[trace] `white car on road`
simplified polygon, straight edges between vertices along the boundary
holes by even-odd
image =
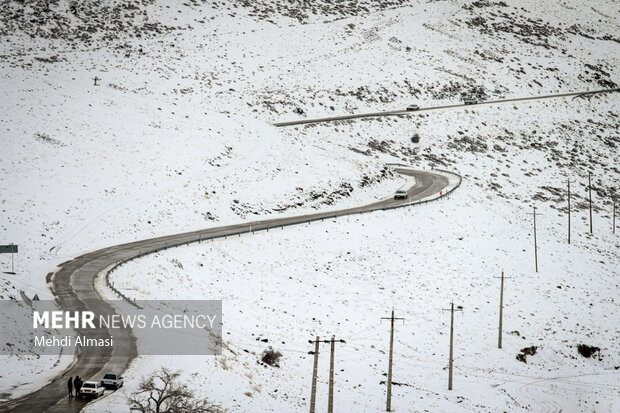
[[[407,199],[408,197],[408,191],[406,190],[400,189],[396,191],[394,195],[394,199]]]
[[[101,381],[101,386],[105,387],[106,388],[112,388],[117,389],[123,386],[124,380],[123,382],[123,377],[117,374],[111,373],[106,373]]]
[[[100,385],[100,383],[92,381],[84,382],[80,390],[80,395],[86,397],[90,397],[97,398],[103,395],[105,390],[103,386]]]

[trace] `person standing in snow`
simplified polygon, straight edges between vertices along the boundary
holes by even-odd
[[[73,379],[71,376],[68,381],[68,392],[69,398],[72,398],[73,396]]]
[[[80,390],[82,386],[82,380],[78,377],[80,376],[76,376],[76,380],[75,378],[74,383],[76,398],[81,398],[80,391]]]

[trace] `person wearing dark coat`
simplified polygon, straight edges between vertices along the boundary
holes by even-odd
[[[81,399],[80,389],[81,389],[83,383],[79,376],[76,376],[76,378],[74,381],[74,383],[76,398]]]
[[[73,396],[73,379],[71,376],[68,381],[68,392],[69,398],[72,398]]]

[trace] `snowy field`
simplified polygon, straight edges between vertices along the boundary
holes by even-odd
[[[334,334],[348,342],[337,348],[337,411],[380,411],[384,402],[388,323],[379,321],[393,308],[407,320],[396,329],[394,408],[398,411],[614,411],[619,409],[620,324],[617,315],[620,240],[611,234],[611,198],[619,195],[620,102],[617,93],[584,98],[537,101],[279,129],[271,122],[309,117],[456,103],[469,96],[484,100],[618,87],[620,9],[615,1],[382,1],[297,4],[293,2],[147,2],[133,9],[123,0],[104,5],[86,0],[72,13],[69,1],[57,0],[46,12],[43,1],[11,2],[0,13],[0,144],[0,210],[0,244],[18,243],[17,275],[0,274],[0,299],[18,299],[21,292],[51,299],[45,276],[59,264],[82,253],[121,242],[250,220],[360,205],[389,195],[404,182],[384,166],[395,161],[422,169],[436,167],[461,173],[464,184],[447,200],[423,206],[371,214],[171,250],[129,263],[113,275],[114,282],[139,298],[223,299],[227,349],[221,357],[139,357],[127,372],[127,388],[91,406],[92,411],[117,411],[142,376],[161,366],[180,368],[191,386],[233,411],[307,411],[311,371],[310,338]],[[0,357],[11,365],[12,375],[0,374],[0,398],[15,397],[41,385],[72,363],[72,357],[33,357]],[[456,317],[455,391],[446,392],[449,301],[465,307]],[[507,273],[504,350],[495,349],[500,269]],[[533,272],[531,206],[539,207],[540,273]],[[573,179],[573,245],[566,245],[566,181]],[[284,354],[280,369],[262,367],[255,360],[269,344]],[[587,171],[593,175],[594,235],[587,234]],[[327,345],[321,354],[319,406],[326,405]],[[575,351],[577,343],[601,347],[601,359],[585,359]],[[539,347],[526,363],[515,360],[522,347]],[[3,271],[10,265],[9,255],[1,255]],[[414,132],[421,136],[420,144],[410,143]]]
[[[540,273],[534,273],[529,219],[520,207],[489,197],[480,198],[478,188],[467,182],[450,199],[418,207],[376,213],[216,241],[167,251],[129,264],[113,274],[112,280],[130,296],[140,299],[223,299],[225,351],[221,357],[143,357],[136,361],[131,380],[161,364],[174,368],[182,367],[188,380],[234,411],[306,411],[312,365],[309,341],[317,335],[327,338],[333,334],[347,342],[337,347],[337,411],[381,411],[385,398],[385,386],[380,384],[386,373],[389,323],[381,320],[393,308],[406,322],[397,324],[394,380],[399,383],[394,392],[396,411],[560,411],[614,411],[619,402],[617,387],[620,348],[610,332],[619,328],[614,314],[616,290],[605,287],[613,284],[620,260],[615,239],[603,234],[594,242],[584,235],[585,226],[579,223],[571,247],[563,241],[563,219],[545,207],[540,226]],[[449,320],[450,301],[465,308],[456,318],[455,391],[446,391]],[[499,274],[503,268],[507,274],[504,349],[497,350],[497,312],[499,292]],[[329,346],[322,346],[318,405],[326,404]],[[280,369],[257,365],[256,361],[269,345],[285,355]],[[602,360],[583,359],[575,348],[582,342],[600,347]],[[538,353],[523,363],[515,359],[522,347],[538,346]],[[612,252],[601,256],[593,247],[607,246]],[[110,399],[123,401],[117,393]]]

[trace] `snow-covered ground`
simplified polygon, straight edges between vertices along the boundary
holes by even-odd
[[[347,342],[337,347],[337,409],[343,411],[381,411],[385,398],[385,386],[380,384],[386,373],[389,323],[380,321],[393,308],[406,322],[397,324],[394,381],[403,384],[394,390],[396,411],[541,411],[553,407],[579,411],[613,411],[618,402],[617,384],[620,346],[614,336],[618,326],[615,316],[617,289],[605,287],[613,284],[619,262],[618,241],[606,233],[593,242],[585,236],[586,225],[576,224],[572,246],[563,240],[564,219],[545,207],[539,220],[540,272],[535,274],[530,233],[531,221],[518,205],[481,194],[470,180],[447,200],[427,205],[346,218],[178,248],[132,262],[113,274],[113,282],[138,299],[223,299],[224,338],[227,344],[221,357],[183,358],[143,357],[135,362],[130,382],[159,365],[183,369],[188,380],[233,411],[306,411],[312,361],[310,339],[335,335]],[[449,302],[464,306],[464,313],[456,315],[455,390],[446,390],[449,322]],[[496,349],[499,276],[502,269],[507,273],[504,348]],[[280,369],[257,365],[256,359],[270,345],[284,354]],[[324,344],[321,355],[319,404],[326,404],[329,346]],[[583,343],[601,347],[602,360],[586,360],[577,353],[576,345]],[[538,353],[523,363],[515,359],[522,347],[538,346]],[[613,251],[602,256],[592,246]],[[117,393],[111,399],[124,401]]]
[[[338,348],[338,408],[355,411],[378,410],[383,402],[387,325],[378,321],[393,307],[407,320],[397,327],[395,381],[395,408],[402,410],[471,411],[570,409],[607,412],[618,408],[619,324],[617,303],[620,241],[611,234],[611,197],[618,194],[619,99],[617,94],[432,112],[410,116],[278,129],[269,123],[296,118],[460,102],[465,95],[488,99],[607,88],[619,79],[619,7],[614,1],[424,2],[389,1],[297,4],[264,1],[207,3],[158,1],[128,9],[125,1],[111,2],[123,12],[106,21],[108,8],[84,1],[74,15],[65,1],[59,0],[45,13],[41,2],[11,2],[0,14],[1,139],[0,243],[18,243],[17,276],[0,274],[1,299],[19,298],[19,291],[49,299],[45,277],[59,263],[90,250],[132,240],[247,220],[357,205],[388,195],[404,181],[383,169],[387,162],[401,162],[420,168],[438,167],[462,173],[464,184],[451,198],[431,205],[343,219],[174,250],[135,261],[113,275],[115,283],[138,288],[139,297],[224,299],[225,328],[231,347],[260,353],[266,345],[254,338],[266,338],[286,356],[278,370],[258,366],[252,353],[206,358],[139,358],[127,373],[129,392],[139,377],[162,365],[187,366],[183,374],[207,395],[235,411],[294,411],[306,409],[311,363],[307,341],[316,334],[340,336],[349,341]],[[0,377],[0,394],[15,397],[44,382],[71,363],[71,356],[27,364],[6,356],[16,374]],[[458,317],[455,391],[446,392],[447,314],[440,311],[453,299],[466,308]],[[506,329],[526,338],[506,334],[504,351],[494,349],[499,270],[512,277],[507,283]],[[539,206],[541,273],[532,273],[531,206]],[[574,187],[573,246],[565,245],[565,179],[571,177]],[[588,171],[593,172],[595,210],[593,235],[587,235],[586,189]],[[581,342],[602,348],[602,361],[581,359],[574,346]],[[514,358],[521,347],[539,345],[539,353],[523,364]],[[92,406],[102,412],[108,402],[123,403],[120,393]],[[161,295],[162,286],[176,287],[169,297]],[[173,257],[185,264],[182,271],[169,263]],[[420,144],[410,143],[413,133],[421,134]],[[0,264],[7,268],[9,257],[0,255]]]

